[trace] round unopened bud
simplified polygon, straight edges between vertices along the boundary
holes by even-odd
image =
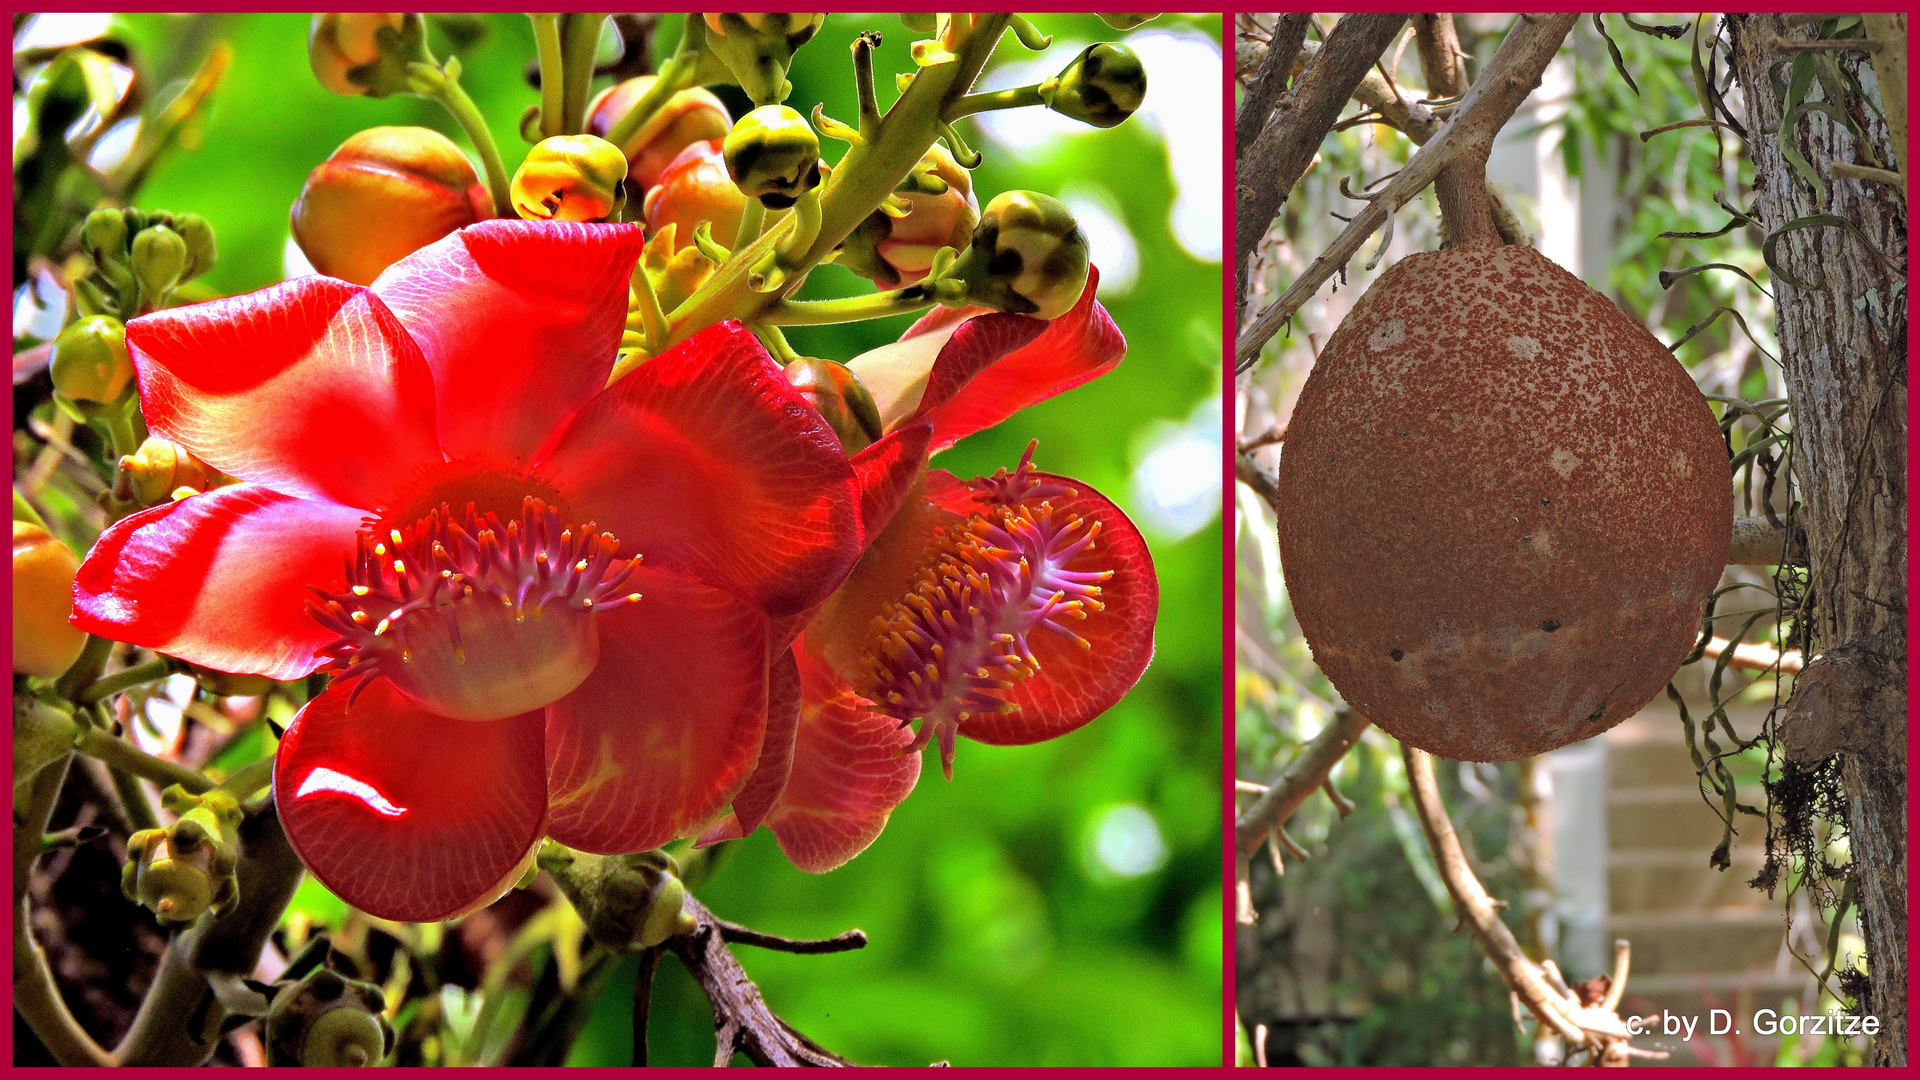
[[[384,1016],[385,998],[378,986],[348,979],[327,967],[319,967],[292,984],[280,984],[265,1021],[265,1041],[270,1066],[339,1066],[362,1067],[376,1065],[393,1050],[394,1032]]]
[[[317,272],[362,285],[370,285],[389,265],[460,228],[491,217],[492,200],[468,158],[443,134],[421,127],[377,127],[354,134],[311,173],[290,214],[294,239]]]
[[[170,501],[181,488],[188,488],[197,493],[219,486],[230,479],[177,444],[157,436],[151,436],[142,442],[136,453],[119,458],[114,493],[125,501],[145,507],[158,505]]]
[[[583,221],[604,221],[618,214],[626,202],[625,180],[629,164],[619,148],[595,136],[582,134],[550,137],[533,147],[513,178],[511,189],[514,209],[523,218],[531,220]]]
[[[802,114],[784,105],[768,105],[757,108],[735,123],[724,139],[723,152],[728,174],[743,194],[760,200],[767,209],[787,209],[821,181],[818,137]]]
[[[648,232],[656,235],[673,225],[675,250],[693,245],[695,228],[702,222],[709,222],[712,235],[720,244],[730,244],[739,228],[746,204],[745,197],[729,178],[718,138],[694,143],[685,148],[663,172],[657,185],[645,196],[644,211]]]
[[[824,13],[708,13],[704,16],[709,32],[706,39],[708,50],[724,63],[737,82],[756,104],[784,101],[793,89],[785,77],[794,52],[811,39],[824,23]]]
[[[1111,128],[1123,122],[1139,108],[1146,91],[1146,72],[1137,55],[1123,44],[1097,43],[1086,48],[1063,71],[1039,84],[1039,94],[1048,107],[1058,113],[1098,128]]]
[[[786,364],[785,374],[790,384],[800,391],[833,429],[847,455],[852,456],[878,440],[883,434],[881,417],[871,393],[856,373],[842,363],[824,359],[805,357]]]
[[[134,370],[125,339],[125,328],[119,320],[109,316],[97,315],[79,319],[64,329],[54,341],[49,362],[50,373],[55,389],[70,401],[108,404],[122,400],[132,384]]]
[[[76,662],[88,636],[70,624],[73,587],[80,561],[68,546],[34,523],[13,521],[13,671],[45,679],[57,678]]]
[[[1102,13],[1098,16],[1108,25],[1116,30],[1125,31],[1133,29],[1158,17],[1159,13],[1118,13],[1112,14]]]
[[[119,257],[124,258],[127,253],[128,228],[124,211],[112,208],[103,208],[89,213],[82,226],[82,244],[96,260]]]
[[[913,13],[900,13],[899,17],[906,28],[911,31],[918,33],[931,33],[936,30],[938,23],[938,15],[932,12],[922,13]]]
[[[309,56],[312,69],[320,84],[335,95],[358,96],[369,93],[369,87],[348,79],[350,69],[374,63],[382,55],[377,36],[380,28],[387,27],[398,33],[404,28],[404,13],[316,13],[310,25]]]
[[[214,905],[217,889],[213,864],[215,849],[197,827],[181,828],[179,822],[168,828],[138,831],[128,840],[129,862],[123,872],[122,887],[128,898],[150,909],[162,924],[189,924]]]
[[[131,247],[131,260],[134,273],[146,297],[142,307],[151,308],[163,303],[177,284],[183,280],[188,266],[189,252],[186,240],[168,225],[156,223],[140,231],[133,239]]]
[[[629,195],[637,198],[659,183],[663,170],[687,147],[697,141],[724,138],[733,123],[722,101],[702,86],[675,92],[620,148],[628,159],[628,182],[634,186]],[[604,138],[657,81],[656,75],[641,75],[601,91],[588,107],[587,133]]]
[[[966,282],[968,300],[979,305],[1050,320],[1068,312],[1083,294],[1089,271],[1089,245],[1068,208],[1056,199],[1035,192],[1016,190],[1001,193],[988,203],[968,249],[955,264],[949,276]]]
[[[895,191],[895,196],[909,208],[901,217],[877,209],[848,236],[836,254],[836,261],[888,289],[917,283],[925,277],[941,247],[965,249],[979,220],[979,209],[973,195],[970,172],[959,165],[944,145],[935,143]]]
[[[188,264],[181,280],[190,280],[204,274],[214,266],[217,256],[214,233],[210,224],[199,215],[185,213],[174,215],[174,229],[186,244],[188,255]]]

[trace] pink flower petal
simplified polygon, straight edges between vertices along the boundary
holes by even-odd
[[[768,718],[758,761],[746,785],[733,800],[732,810],[701,835],[696,847],[704,847],[723,840],[740,838],[757,829],[786,785],[790,774],[801,701],[800,680],[792,648],[787,646],[774,657],[769,668]]]
[[[894,719],[870,710],[867,703],[836,680],[827,665],[803,658],[801,663],[802,705],[791,776],[767,821],[785,855],[800,869],[820,874],[843,864],[868,847],[884,828],[891,812],[912,790],[920,773],[921,754],[903,754],[914,733]]]
[[[623,550],[644,554],[648,565],[728,588],[776,616],[805,609],[829,593],[859,553],[859,525],[852,471],[831,429],[788,382],[750,333],[734,322],[713,327],[624,377],[582,408],[543,467],[567,493],[571,507],[620,539]]]
[[[488,457],[531,461],[562,429],[573,413],[606,384],[625,323],[630,277],[644,241],[641,226],[507,220],[490,220],[458,231],[394,264],[371,286],[417,342],[433,374],[437,398],[440,443],[451,458]]]
[[[544,833],[543,714],[535,712],[496,721],[474,722],[435,717],[407,701],[383,678],[374,678],[348,710],[346,690],[328,690],[302,709],[283,736],[275,763],[274,796],[286,832],[300,858],[322,883],[356,908],[378,917],[408,923],[446,919],[512,886],[522,862]]]
[[[378,297],[359,286],[318,276],[298,279],[252,294],[162,311],[132,321],[126,337],[138,373],[143,412],[149,426],[223,472],[284,492],[372,510],[410,478],[419,465],[444,460],[435,435],[434,393],[430,373],[415,342]]]
[[[305,614],[309,584],[342,588],[345,567],[354,553],[362,512],[325,501],[297,499],[253,484],[239,484],[152,508],[117,522],[99,539],[76,577],[73,624],[92,633],[147,647],[222,671],[261,674],[280,680],[304,677],[324,662],[314,653],[337,637]]]
[[[1037,674],[1018,681],[1008,696],[1015,710],[1000,714],[976,714],[960,725],[959,734],[989,744],[1028,744],[1053,738],[1083,726],[1117,703],[1135,685],[1151,659],[1159,595],[1151,554],[1136,527],[1119,507],[1079,480],[1039,472],[1030,473],[1035,482],[1064,484],[1076,490],[1074,495],[1050,498],[1056,519],[1071,513],[1101,524],[1098,540],[1066,565],[1070,571],[1112,571],[1098,598],[1105,608],[1066,625],[1088,645],[1045,631],[1030,634],[1029,641],[1041,665]],[[980,505],[974,498],[987,489],[981,479],[963,484],[938,471],[930,474],[926,492],[934,503],[957,513],[970,513]]]
[[[850,462],[854,471],[860,494],[862,532],[869,542],[882,533],[906,497],[919,473],[925,466],[932,429],[929,424],[917,423],[890,433],[854,456]]]
[[[694,832],[740,792],[759,758],[766,727],[768,692],[765,615],[727,593],[644,568],[629,581],[643,599],[598,617],[601,652],[598,668],[576,691],[548,707],[546,747],[551,836],[569,846],[597,853],[625,853],[646,850]]]
[[[1080,301],[1068,313],[1047,323],[1044,333],[1007,356],[975,371],[957,370],[947,376],[936,367],[920,417],[934,423],[933,452],[944,449],[968,435],[995,425],[1020,409],[1063,392],[1099,376],[1116,367],[1125,353],[1125,340],[1107,312],[1095,300],[1099,271],[1094,267]]]

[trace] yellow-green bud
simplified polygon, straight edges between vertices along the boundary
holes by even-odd
[[[133,270],[144,294],[143,310],[151,310],[163,305],[175,287],[183,280],[188,264],[189,253],[186,241],[167,224],[153,224],[133,237],[131,249]]]
[[[1098,16],[1111,27],[1116,30],[1127,31],[1135,28],[1158,17],[1159,13],[1122,13],[1112,14],[1102,13]]]
[[[125,329],[120,321],[109,316],[95,315],[78,320],[63,330],[53,343],[49,366],[55,389],[70,401],[107,404],[120,401],[128,393],[135,371],[125,340]]]
[[[122,456],[118,462],[113,495],[128,503],[146,508],[171,501],[183,488],[197,494],[233,481],[225,476],[175,443],[157,436],[149,436],[134,454]]]
[[[1039,95],[1051,110],[1098,128],[1111,128],[1123,122],[1139,108],[1146,91],[1146,73],[1137,55],[1123,44],[1097,43],[1083,50],[1066,69],[1039,84]]]
[[[129,862],[123,871],[122,886],[127,897],[151,909],[162,924],[189,924],[209,909],[220,913],[238,901],[237,880],[234,871],[237,858],[237,830],[242,813],[232,795],[217,790],[197,797],[174,785],[161,794],[164,807],[180,815],[170,826],[136,832],[128,841]]]
[[[785,105],[768,105],[757,108],[736,122],[725,138],[722,150],[729,176],[745,196],[759,199],[766,208],[778,210],[792,207],[802,195],[820,184],[819,139],[803,115]]]
[[[906,28],[914,33],[932,33],[937,29],[938,17],[935,13],[915,13],[900,13],[899,17]]]
[[[628,162],[619,148],[597,137],[583,134],[549,137],[533,147],[513,178],[511,189],[514,210],[528,220],[603,221],[616,216],[625,205]]]
[[[823,26],[824,13],[707,13],[704,17],[708,27],[707,50],[721,61],[756,104],[784,101],[793,89],[786,76],[793,54]]]
[[[281,983],[268,1012],[265,1025],[265,1041],[270,1066],[374,1066],[392,1052],[395,1034],[384,1016],[385,998],[378,986],[347,979],[330,969],[321,966],[290,985]]]
[[[217,256],[213,227],[198,215],[185,213],[174,216],[174,229],[186,243],[188,254],[188,266],[182,277],[182,281],[191,280],[205,273],[214,266]]]
[[[1070,211],[1056,199],[1035,192],[1015,190],[1001,193],[988,203],[970,246],[945,276],[966,283],[969,303],[1050,320],[1066,313],[1081,298],[1089,272],[1089,246]]]
[[[90,213],[82,225],[82,243],[97,261],[107,258],[124,258],[127,252],[128,225],[124,214],[120,209],[104,208]]]
[[[376,63],[382,56],[377,32],[384,26],[396,33],[403,32],[406,17],[404,13],[315,13],[310,26],[309,53],[311,67],[320,84],[335,95],[358,96],[374,92],[378,97],[395,91],[386,87],[373,87],[349,78],[349,71]]]
[[[70,624],[73,587],[80,561],[68,546],[35,523],[17,520],[13,521],[13,671],[46,679],[57,678],[75,663],[85,644],[87,635]]]
[[[786,364],[785,374],[790,384],[802,393],[833,429],[848,456],[852,456],[878,440],[883,434],[881,417],[872,395],[859,376],[844,364],[831,360],[805,357]]]
[[[627,855],[601,856],[567,850],[548,843],[539,852],[540,863],[581,915],[591,939],[616,953],[656,947],[671,937],[693,932],[697,920],[684,909],[685,890],[674,859],[657,850]]]

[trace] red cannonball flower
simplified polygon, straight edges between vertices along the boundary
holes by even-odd
[[[1149,551],[1125,512],[1081,482],[1032,469],[1032,446],[1015,471],[964,481],[926,466],[929,453],[1113,367],[1124,353],[1124,340],[1096,302],[1091,281],[1077,308],[1051,323],[1005,314],[922,320],[902,341],[852,363],[886,377],[890,432],[853,458],[866,551],[844,583],[822,605],[788,624],[805,630],[791,648],[792,673],[775,672],[772,710],[760,762],[731,812],[700,837],[703,844],[746,834],[764,822],[796,866],[818,873],[842,864],[870,844],[919,778],[919,749],[936,742],[949,778],[957,736],[1000,745],[1040,742],[1078,729],[1112,706],[1137,682],[1151,658],[1159,590]]]
[[[488,901],[511,884],[543,834],[588,852],[633,852],[693,833],[729,805],[758,762],[767,725],[770,638],[836,587],[859,552],[858,487],[835,437],[743,327],[715,326],[608,387],[642,235],[639,226],[493,221],[464,229],[394,265],[368,289],[314,276],[241,297],[157,313],[128,325],[145,414],[153,430],[242,482],[135,514],[104,533],[78,575],[75,625],[218,670],[293,679],[321,669],[336,677],[290,724],[276,759],[274,793],[290,840],[320,880],[363,911],[406,922],[441,919]]]

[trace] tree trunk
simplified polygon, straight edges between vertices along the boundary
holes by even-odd
[[[1837,725],[1851,848],[1871,980],[1862,1008],[1882,1025],[1871,1056],[1873,1065],[1906,1064],[1906,577],[1906,247],[1906,212],[1895,189],[1873,181],[1832,178],[1833,163],[1870,164],[1864,149],[1842,124],[1804,112],[1787,136],[1827,184],[1822,202],[1781,153],[1781,105],[1768,79],[1768,68],[1784,62],[1776,39],[1808,40],[1812,26],[1790,27],[1779,14],[1729,15],[1735,72],[1745,93],[1759,218],[1768,235],[1808,215],[1835,215],[1853,222],[1898,271],[1892,269],[1847,230],[1824,226],[1797,229],[1778,238],[1775,264],[1816,289],[1801,289],[1773,274],[1778,330],[1796,438],[1794,472],[1800,486],[1810,559],[1808,652],[1834,660],[1819,692],[1806,698],[1812,722]],[[1858,100],[1838,102],[1867,133],[1876,163],[1890,168],[1895,160],[1868,54],[1857,50],[1827,52],[1876,97],[1874,111]],[[1883,47],[1905,50],[1903,19],[1900,40]],[[1810,668],[1796,692],[1809,692]],[[1809,98],[1824,97],[1817,81]],[[1905,86],[1885,91],[1903,98]]]

